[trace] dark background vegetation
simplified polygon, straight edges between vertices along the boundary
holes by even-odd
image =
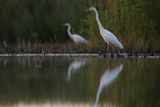
[[[100,19],[104,27],[114,33],[120,40],[124,45],[127,50],[131,52],[135,51],[148,52],[159,52],[160,48],[159,42],[160,40],[160,26],[159,28],[160,22],[159,18],[160,16],[160,0],[98,0],[0,0],[0,43],[2,48],[4,44],[5,45],[4,41],[9,45],[13,45],[17,47],[24,47],[35,44],[38,48],[39,44],[45,44],[49,43],[53,45],[56,43],[63,44],[67,42],[69,38],[66,32],[66,28],[62,25],[68,21],[73,27],[72,31],[81,35],[90,41],[89,49],[99,48],[104,42],[99,33],[97,25],[94,14],[90,12],[84,10],[94,5],[97,8],[100,15]]]

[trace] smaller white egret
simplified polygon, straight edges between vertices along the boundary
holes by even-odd
[[[97,21],[100,33],[104,40],[108,45],[107,48],[107,53],[108,51],[109,45],[111,44],[117,47],[118,48],[123,49],[123,45],[122,44],[114,34],[104,28],[101,23],[99,19],[99,15],[97,9],[95,7],[91,7],[90,9],[89,7],[89,11],[94,11],[96,15],[96,21]]]
[[[123,64],[120,64],[120,65],[114,68],[115,69],[110,69],[108,68],[101,78],[98,90],[96,96],[96,101],[94,103],[93,107],[97,107],[99,100],[100,95],[103,89],[111,84],[118,76],[123,69]]]
[[[77,34],[72,34],[70,30],[71,30],[71,25],[68,23],[63,24],[68,27],[67,31],[70,38],[77,44],[88,44],[88,41],[79,35]]]

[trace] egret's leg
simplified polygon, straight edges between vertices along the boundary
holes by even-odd
[[[112,46],[111,48],[111,52],[110,50],[111,54],[111,57],[114,57],[114,51]]]
[[[119,56],[121,53],[119,48],[118,51]]]
[[[109,43],[107,46],[107,55],[108,53],[109,47]]]

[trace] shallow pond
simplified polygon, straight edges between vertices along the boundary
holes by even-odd
[[[118,59],[107,59],[95,57],[37,57],[0,57],[0,106],[7,107],[72,107],[160,107],[160,59]]]

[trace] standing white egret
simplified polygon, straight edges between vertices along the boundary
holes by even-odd
[[[97,107],[100,95],[103,89],[112,83],[118,76],[123,69],[123,64],[120,64],[120,65],[114,68],[115,69],[110,69],[108,68],[101,78],[98,90],[96,96],[96,101],[94,103],[93,107]]]
[[[72,34],[70,30],[71,30],[71,25],[68,23],[63,24],[68,27],[67,31],[70,38],[77,44],[88,44],[88,41],[79,35],[77,34]]]
[[[107,53],[108,51],[109,45],[111,44],[117,47],[118,48],[123,49],[123,45],[122,44],[114,34],[104,28],[101,23],[99,19],[99,15],[98,12],[95,7],[91,7],[90,9],[89,7],[89,11],[94,11],[96,15],[96,20],[98,24],[100,33],[104,40],[108,45],[107,48]]]

